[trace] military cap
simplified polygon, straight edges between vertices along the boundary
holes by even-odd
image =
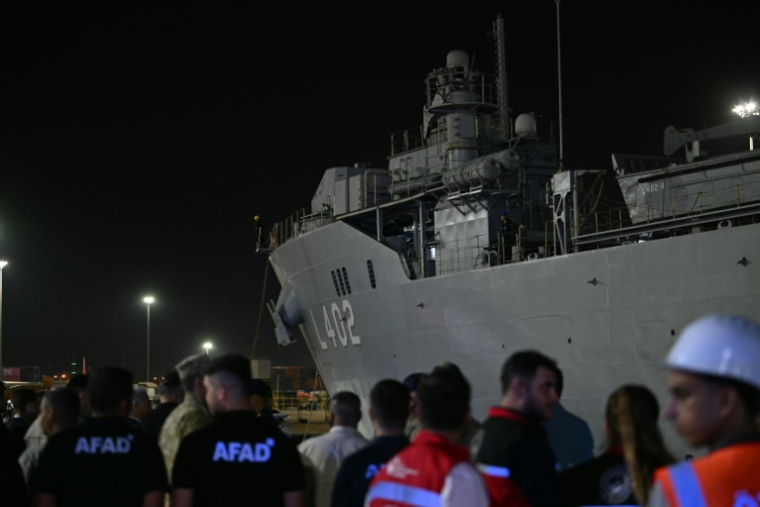
[[[210,360],[206,353],[200,353],[185,358],[175,366],[181,380],[193,376],[202,374],[210,362]]]

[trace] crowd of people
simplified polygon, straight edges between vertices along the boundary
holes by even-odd
[[[674,457],[666,447],[658,426],[660,407],[655,395],[644,385],[618,385],[607,400],[604,424],[608,444],[604,453],[571,467],[561,467],[543,426],[552,418],[565,384],[561,368],[551,357],[534,350],[519,351],[506,358],[500,374],[502,398],[481,423],[471,416],[471,385],[456,364],[444,363],[425,373],[414,373],[402,380],[384,379],[373,386],[366,411],[375,433],[370,441],[357,430],[364,413],[358,395],[347,391],[332,393],[329,405],[330,432],[297,442],[274,417],[268,384],[251,376],[250,362],[241,355],[225,354],[212,359],[203,353],[183,359],[159,386],[160,403],[153,408],[129,371],[111,366],[71,378],[67,386],[45,392],[43,396],[21,389],[13,393],[14,416],[0,433],[0,479],[3,493],[0,505],[71,506],[206,506],[265,505],[333,507],[488,506],[589,506],[612,505],[756,507],[760,502],[760,429],[760,324],[731,315],[708,315],[684,328],[666,358],[671,398],[663,413],[690,445],[709,449],[703,457]]]

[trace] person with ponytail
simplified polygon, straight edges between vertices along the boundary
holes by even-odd
[[[643,505],[647,502],[654,472],[657,468],[676,462],[664,445],[657,423],[659,415],[659,405],[655,396],[648,388],[640,385],[623,385],[611,394],[607,403],[605,417],[605,430],[609,444],[608,449],[599,457],[562,473],[564,506],[569,507],[588,505]]]

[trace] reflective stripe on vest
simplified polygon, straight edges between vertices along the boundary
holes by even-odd
[[[369,503],[376,499],[395,501],[420,507],[440,507],[442,504],[441,495],[432,491],[421,488],[398,483],[388,482],[380,482],[371,487],[366,500]]]
[[[699,480],[695,473],[691,462],[685,462],[672,467],[669,471],[676,499],[681,507],[707,507]]]
[[[509,468],[483,464],[479,463],[478,468],[483,474],[494,477],[505,478],[510,478],[510,472]]]

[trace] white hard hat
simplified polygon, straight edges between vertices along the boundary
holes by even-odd
[[[708,315],[693,322],[684,329],[667,356],[666,365],[670,368],[738,380],[760,389],[760,325],[743,317],[728,315]]]

